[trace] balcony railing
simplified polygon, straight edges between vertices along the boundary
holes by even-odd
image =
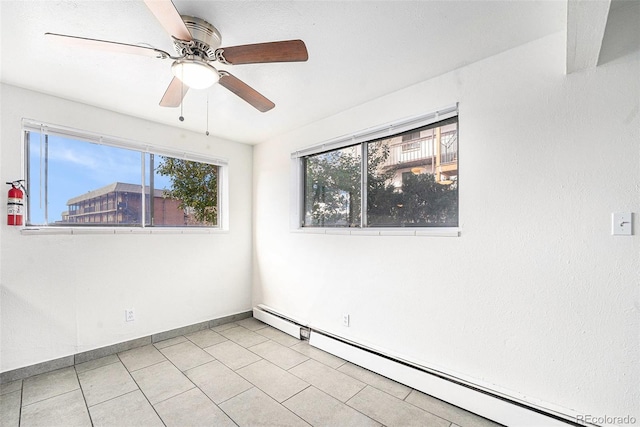
[[[111,213],[116,211],[114,204],[109,204],[102,207],[98,206],[90,206],[82,208],[76,209],[71,208],[68,213],[69,217],[80,216],[91,214],[106,213]]]
[[[434,138],[429,137],[408,141],[396,143],[389,146],[389,156],[383,166],[390,167],[405,164],[412,164],[431,165],[435,163],[436,151],[434,145]],[[450,134],[444,134],[441,139],[440,148],[440,164],[457,162],[457,133]]]

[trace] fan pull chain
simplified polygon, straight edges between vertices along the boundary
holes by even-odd
[[[205,135],[208,136],[209,136],[209,97],[207,94],[206,113],[206,130]]]
[[[184,121],[183,112],[183,108],[184,90],[184,83],[182,79],[180,79],[181,83],[181,94],[182,96],[180,104],[180,115],[179,119],[181,122]]]

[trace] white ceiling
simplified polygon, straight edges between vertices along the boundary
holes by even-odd
[[[190,90],[183,101],[184,122],[179,122],[180,109],[162,108],[158,104],[171,78],[170,61],[68,47],[54,43],[44,37],[45,31],[135,44],[144,42],[173,54],[172,41],[142,1],[1,1],[0,5],[1,21],[1,81],[10,84],[158,122],[202,132],[207,128],[207,98],[209,102],[209,129],[212,134],[236,141],[254,144],[386,94],[564,29],[566,24],[566,1],[489,0],[459,1],[173,1],[180,13],[200,17],[215,25],[221,33],[223,46],[301,38],[305,41],[309,54],[309,62],[222,66],[273,101],[277,107],[266,113],[261,113],[219,85],[203,91]]]

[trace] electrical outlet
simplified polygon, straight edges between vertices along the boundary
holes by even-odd
[[[125,309],[125,321],[127,322],[131,322],[135,321],[135,314],[134,309]]]
[[[348,314],[343,314],[342,319],[343,326],[344,326],[348,327],[350,323],[350,315]]]

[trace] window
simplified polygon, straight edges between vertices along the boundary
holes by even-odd
[[[184,154],[179,156],[166,150],[136,149],[135,143],[120,141],[74,131],[27,123],[24,130],[27,165],[27,226],[88,226],[171,227],[220,227],[220,191],[222,162],[214,159],[189,158]]]
[[[364,139],[359,143],[335,148],[306,155],[298,155],[302,162],[303,176],[303,204],[302,227],[458,227],[458,115],[451,114],[443,120],[432,120],[427,124],[387,136]],[[418,144],[408,151],[407,144]]]
[[[409,132],[402,134],[402,141],[404,142],[416,140],[420,138],[420,131],[413,131]]]
[[[305,226],[334,227],[338,226],[351,227],[359,226],[361,219],[361,166],[362,158],[361,151],[362,147],[358,145],[311,156],[305,158]]]

